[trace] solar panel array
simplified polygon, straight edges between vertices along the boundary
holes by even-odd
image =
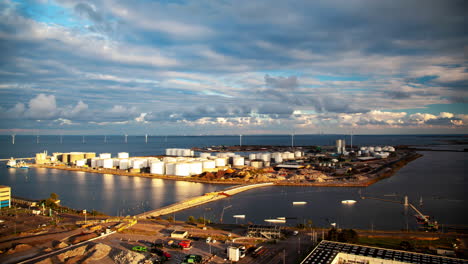
[[[342,243],[323,240],[319,244],[300,264],[330,264],[334,259],[338,253],[344,253],[387,260],[393,260],[407,263],[430,264],[468,264],[467,260],[458,259],[439,256],[415,253],[388,249],[369,247],[351,244]]]

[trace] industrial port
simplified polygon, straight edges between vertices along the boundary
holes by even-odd
[[[205,148],[184,149],[180,148],[169,148],[165,150],[165,155],[138,157],[132,157],[126,152],[121,152],[112,158],[112,153],[77,152],[63,153],[54,153],[50,155],[46,152],[36,154],[34,166],[70,170],[80,170],[90,172],[134,176],[150,177],[197,182],[225,184],[242,184],[270,182],[280,185],[342,186],[367,186],[383,178],[390,176],[394,171],[408,162],[418,157],[416,153],[406,149],[399,149],[392,146],[346,146],[345,140],[336,140],[336,145],[323,147],[311,146],[286,147],[282,146],[251,146],[247,147],[237,146],[232,147],[216,146]],[[14,162],[13,157],[10,162]]]

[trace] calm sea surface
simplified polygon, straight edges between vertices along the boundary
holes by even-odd
[[[414,212],[406,211],[402,205],[374,200],[360,200],[357,188],[266,187],[245,192],[229,198],[174,214],[177,219],[186,219],[191,215],[196,217],[204,216],[218,222],[224,209],[223,222],[235,223],[236,219],[231,216],[238,214],[247,215],[244,220],[238,219],[239,223],[251,223],[264,224],[264,219],[289,216],[288,225],[294,225],[311,219],[316,225],[324,226],[336,222],[340,227],[351,228],[399,229],[416,228]],[[228,187],[223,185],[202,184],[123,176],[107,175],[46,169],[9,169],[1,162],[0,167],[0,184],[12,186],[12,195],[34,199],[47,198],[51,192],[58,193],[63,204],[74,208],[101,211],[111,215],[123,215],[140,213],[208,192]],[[363,195],[401,201],[405,195],[426,214],[431,215],[441,223],[447,224],[464,225],[468,224],[468,219],[464,213],[467,207],[467,196],[465,192],[468,188],[466,173],[468,153],[458,152],[437,152],[423,151],[423,157],[412,162],[392,177],[361,190]],[[123,136],[107,136],[107,142],[104,142],[104,136],[86,136],[83,143],[83,136],[54,136],[40,136],[39,140],[34,136],[16,136],[16,143],[12,145],[10,136],[0,136],[0,158],[19,157],[32,157],[36,153],[46,150],[50,153],[55,152],[88,151],[100,153],[109,152],[115,155],[119,152],[129,152],[131,156],[164,154],[164,148],[222,145],[239,145],[239,138],[235,136],[187,136],[149,137],[149,142],[145,144],[144,137],[129,136],[126,145]],[[428,145],[440,149],[462,149],[468,146],[455,146],[445,145],[452,140],[467,140],[460,136],[368,136],[353,136],[353,145]],[[336,139],[345,137],[349,145],[350,140],[349,136],[332,135],[296,135],[294,139],[295,145],[333,145]],[[291,137],[287,135],[281,136],[244,136],[242,140],[244,145],[262,144],[281,145],[291,145]],[[346,199],[353,199],[358,201],[354,206],[346,206],[340,202]],[[293,206],[292,201],[307,201],[305,206]],[[422,196],[423,204],[419,205]]]

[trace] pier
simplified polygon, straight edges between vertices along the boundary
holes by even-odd
[[[135,216],[138,218],[155,217],[169,214],[207,203],[219,200],[236,194],[245,191],[256,188],[274,185],[270,181],[268,183],[264,183],[245,185],[237,186],[233,187],[217,192],[213,192],[207,193],[201,196],[194,197],[187,200],[183,201],[167,206],[154,210],[137,215]]]

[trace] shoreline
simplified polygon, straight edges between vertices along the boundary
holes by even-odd
[[[414,153],[398,160],[390,163],[382,167],[370,177],[368,179],[360,181],[351,181],[347,182],[342,180],[330,182],[295,182],[273,181],[251,182],[231,180],[206,180],[197,178],[176,176],[162,175],[146,173],[136,173],[121,171],[114,169],[98,169],[57,166],[38,164],[31,164],[31,167],[38,168],[55,169],[69,171],[75,171],[93,173],[137,177],[167,180],[181,181],[210,184],[229,185],[240,185],[262,183],[272,183],[278,186],[298,186],[321,187],[367,187],[379,181],[392,176],[400,169],[412,161],[424,156],[418,153]]]

